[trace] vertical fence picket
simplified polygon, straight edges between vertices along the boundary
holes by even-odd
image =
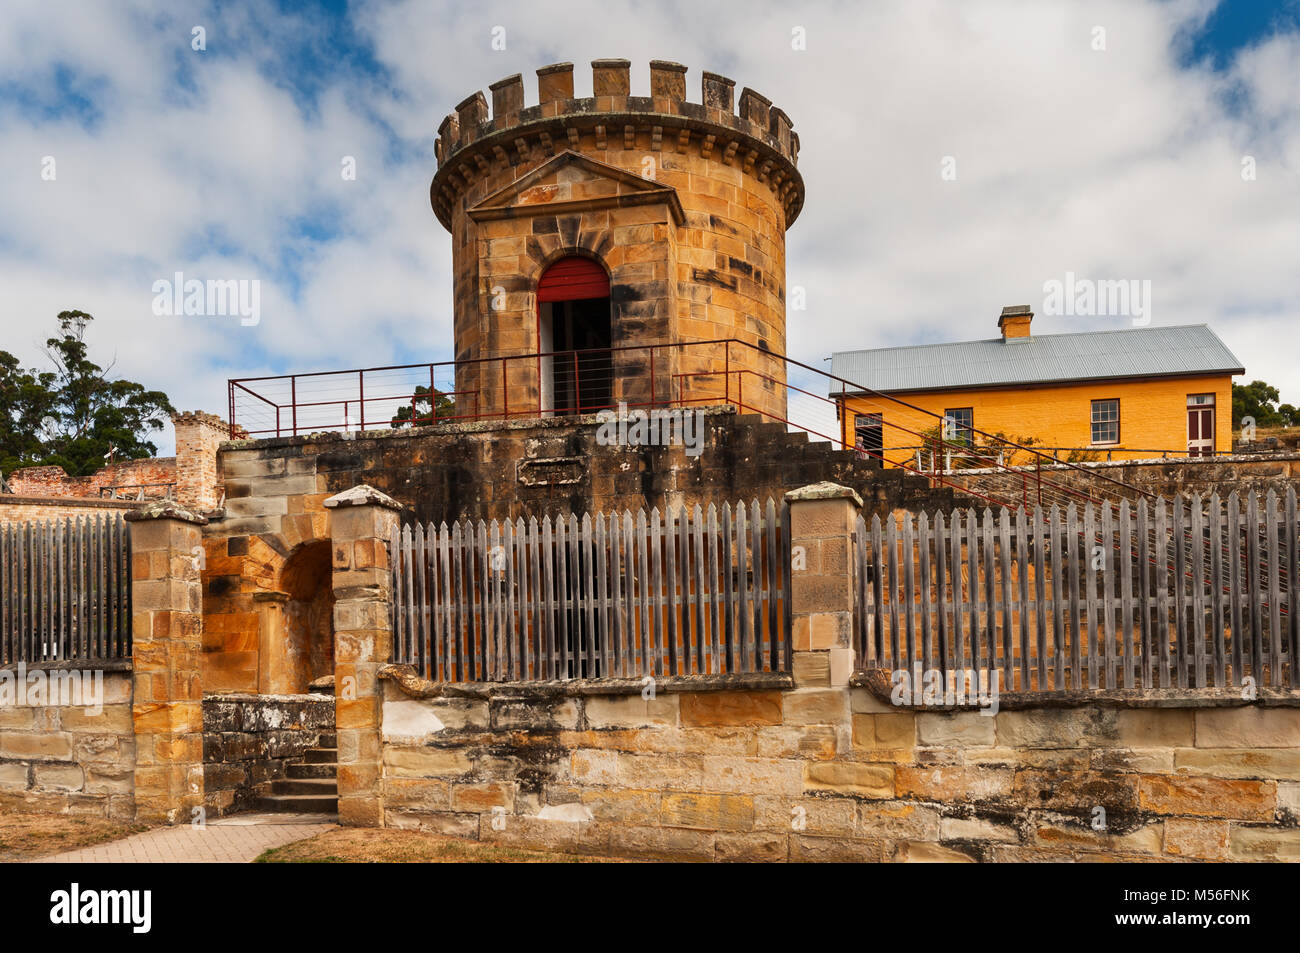
[[[695,673],[704,674],[709,671],[707,660],[709,643],[706,625],[705,583],[705,568],[704,519],[702,506],[696,504],[693,511],[691,532],[694,551],[694,584],[695,664]]]
[[[1252,491],[1248,494],[1246,508],[1247,557],[1246,570],[1246,608],[1249,615],[1251,656],[1250,669],[1257,686],[1264,684],[1263,650],[1263,599],[1260,568],[1261,562],[1259,539],[1260,531],[1257,494]]]
[[[1048,689],[1048,654],[1045,551],[1050,545],[1048,529],[1044,524],[1042,505],[1034,505],[1033,517],[1035,589],[1035,641],[1037,656],[1037,687],[1040,692]]]
[[[1122,686],[1126,689],[1133,689],[1136,681],[1133,652],[1134,643],[1133,582],[1134,561],[1132,554],[1132,513],[1128,500],[1122,500],[1119,507],[1119,551],[1116,564],[1120,572],[1120,585],[1121,615],[1118,645],[1119,662],[1122,667]]]
[[[778,545],[778,533],[775,503],[769,496],[766,506],[766,574],[767,632],[764,643],[768,653],[768,671],[780,671],[780,662],[778,656],[778,625],[777,606],[780,583],[780,567],[783,562]],[[852,572],[852,565],[846,565],[846,571]],[[846,553],[846,559],[851,558],[851,554]]]
[[[733,521],[730,503],[726,502],[723,507],[722,532],[722,559],[724,634],[723,646],[725,662],[724,671],[729,674],[739,671],[736,664],[736,644],[737,634],[735,620],[735,603],[733,599],[734,558],[733,549]]]
[[[953,667],[959,678],[966,669],[966,638],[962,623],[962,539],[962,510],[953,510],[948,526],[948,535],[952,537],[953,562],[951,571],[953,579]],[[879,526],[874,516],[871,523]]]
[[[753,637],[753,618],[750,603],[748,548],[746,541],[748,536],[748,512],[746,506],[742,500],[736,506],[736,538],[735,542],[736,556],[736,575],[738,591],[737,609],[738,613],[739,663],[738,671],[747,672],[753,671],[752,666],[751,650]]]
[[[1205,560],[1204,517],[1200,495],[1193,494],[1190,506],[1191,583],[1191,624],[1188,634],[1192,640],[1192,661],[1195,687],[1206,688],[1206,643]]]
[[[781,505],[782,547],[782,573],[783,589],[781,598],[783,607],[782,612],[781,636],[782,642],[782,669],[787,672],[793,672],[792,645],[793,640],[791,595],[792,591],[792,539],[789,503],[783,500]]]
[[[1010,515],[1008,508],[1004,506],[999,511],[997,548],[1000,552],[1001,590],[1000,594],[1002,603],[1001,612],[1002,645],[1001,684],[1002,690],[1013,691],[1014,681],[1013,613],[1011,537]]]
[[[613,674],[612,661],[610,611],[607,552],[608,541],[605,515],[599,512],[596,517],[594,533],[597,610],[596,611],[597,629],[599,675],[606,677]]]
[[[932,531],[935,563],[935,585],[937,634],[936,661],[944,685],[947,685],[952,665],[950,640],[951,634],[948,619],[948,571],[947,556],[948,550],[944,519],[942,512],[936,512]]]
[[[1020,505],[1015,512],[1015,536],[1016,580],[1018,585],[1019,639],[1019,654],[1020,691],[1029,691],[1031,682],[1030,674],[1031,668],[1030,628],[1029,531],[1028,523],[1029,517],[1026,507]],[[1012,690],[1013,686],[1008,684],[1007,689]]]
[[[650,640],[650,556],[649,541],[650,531],[646,523],[646,510],[637,510],[637,590],[641,597],[638,615],[640,630],[637,635],[637,663],[643,675],[654,675],[655,670],[653,645]]]
[[[750,538],[753,604],[753,671],[757,672],[763,670],[763,631],[762,578],[762,548],[761,535],[762,529],[759,505],[756,499],[751,502]]]
[[[1294,485],[1287,487],[1286,506],[1288,587],[1287,597],[1289,640],[1288,649],[1289,682],[1290,688],[1300,688],[1300,607],[1297,603],[1300,598],[1300,516],[1297,512],[1297,495]]]
[[[1280,574],[1277,495],[1271,487],[1266,494],[1265,515],[1265,527],[1267,535],[1267,572],[1269,617],[1269,683],[1274,687],[1282,687],[1282,675],[1281,656],[1282,650]]]
[[[1225,647],[1224,628],[1225,624],[1223,563],[1224,547],[1224,524],[1222,516],[1222,502],[1217,492],[1213,492],[1209,500],[1210,573],[1210,586],[1212,621],[1213,685],[1217,688],[1225,688]]]
[[[718,674],[722,671],[721,636],[722,614],[725,610],[721,598],[719,576],[719,531],[716,504],[710,503],[707,511],[708,557],[708,584],[710,632],[709,637],[709,651],[710,655],[709,670],[712,674]]]
[[[664,516],[664,594],[665,626],[664,633],[667,651],[667,675],[678,676],[679,651],[678,646],[679,631],[675,591],[678,573],[677,560],[677,540],[676,515],[673,507],[666,506]]]

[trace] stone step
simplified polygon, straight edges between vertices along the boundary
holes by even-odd
[[[287,777],[293,779],[318,779],[327,778],[332,779],[337,777],[337,763],[291,763],[286,766]]]
[[[337,796],[337,778],[311,778],[299,779],[287,778],[270,781],[270,795],[314,795]]]
[[[255,809],[266,812],[285,813],[303,813],[336,814],[338,809],[338,795],[286,795],[272,794],[259,796],[255,803]]]
[[[306,763],[311,764],[337,763],[337,748],[331,747],[327,748],[321,747],[310,749],[304,753],[304,759]]]

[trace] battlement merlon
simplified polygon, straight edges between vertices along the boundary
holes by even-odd
[[[595,136],[597,148],[633,148],[645,142],[650,151],[697,151],[726,165],[734,164],[771,186],[785,208],[787,228],[794,221],[803,205],[804,185],[797,168],[799,140],[788,115],[754,90],[744,87],[736,103],[733,79],[703,71],[701,103],[686,101],[686,66],[666,61],[650,61],[650,96],[631,96],[630,61],[621,59],[593,60],[593,97],[574,98],[573,63],[554,64],[537,69],[539,103],[526,107],[522,74],[515,74],[490,85],[491,109],[482,91],[465,98],[440,124],[435,149],[438,167],[430,189],[431,205],[444,227],[451,228],[451,209],[457,197],[480,177],[494,173],[505,164],[519,166],[532,160],[537,149],[542,158],[570,148],[576,150],[582,136]]]

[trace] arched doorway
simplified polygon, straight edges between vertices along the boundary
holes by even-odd
[[[588,413],[611,406],[613,401],[612,328],[609,275],[599,263],[589,258],[575,255],[559,259],[547,268],[538,283],[538,349],[543,411],[558,414]]]
[[[290,686],[292,692],[305,692],[310,681],[334,672],[332,558],[330,541],[317,541],[302,546],[291,555],[281,571],[280,588],[288,597],[284,610],[282,662],[283,668],[279,682]]]

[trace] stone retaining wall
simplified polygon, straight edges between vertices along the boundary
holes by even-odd
[[[1069,709],[1004,710],[991,717],[976,711],[931,711],[897,708],[863,688],[827,688],[825,673],[805,666],[798,688],[717,692],[659,691],[655,697],[539,694],[536,688],[498,686],[478,697],[420,697],[419,682],[386,669],[383,710],[383,791],[385,823],[524,847],[704,860],[804,861],[1300,860],[1300,708],[1246,706],[1191,709],[1108,707],[1104,701]]]
[[[210,814],[221,815],[251,808],[257,796],[256,786],[264,782],[285,778],[285,765],[302,757],[305,752],[319,744],[322,734],[334,732],[334,698],[324,695],[265,695],[229,694],[205,696],[202,703],[205,806]]]
[[[14,704],[15,696],[6,690],[17,682],[0,683],[0,811],[88,814],[124,820],[135,819],[134,784],[135,745],[132,718],[132,677],[130,671],[100,671],[102,705],[48,704],[43,702],[93,700],[94,695],[67,694],[55,688],[69,675],[94,678],[92,670],[34,668],[26,672],[26,694],[17,700],[34,704]],[[49,687],[43,696],[35,694],[35,678]],[[0,679],[15,679],[15,668],[0,673]]]

